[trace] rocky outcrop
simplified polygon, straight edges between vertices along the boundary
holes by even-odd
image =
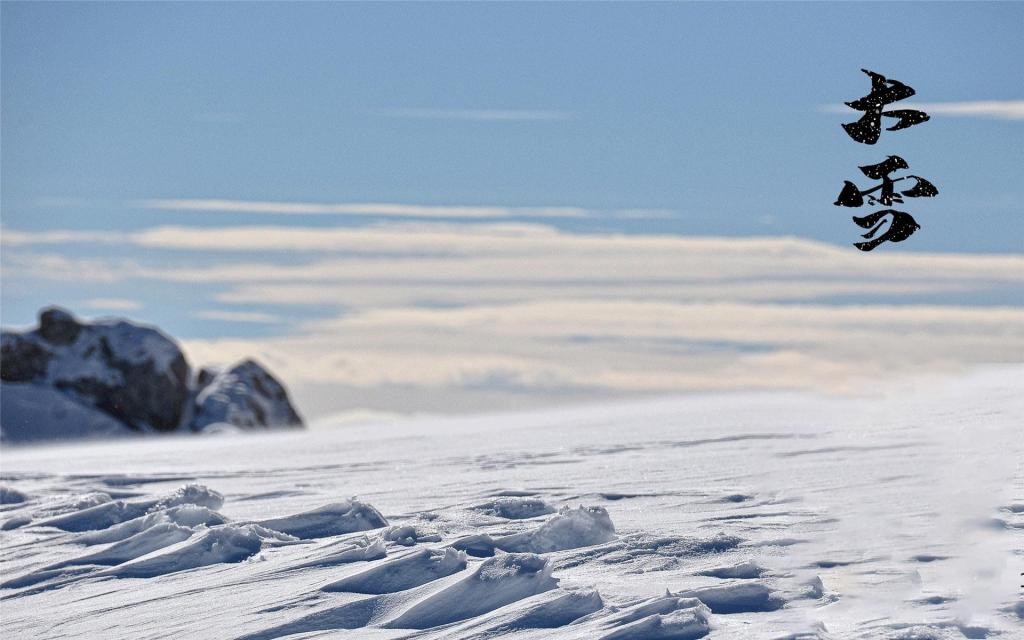
[[[67,400],[113,419],[110,424],[122,424],[129,430],[145,432],[199,431],[214,423],[225,423],[241,428],[301,427],[302,423],[280,382],[253,360],[247,360],[219,373],[205,368],[194,382],[184,354],[173,340],[155,328],[117,319],[82,322],[65,310],[53,307],[42,310],[38,327],[30,331],[3,331],[0,373],[4,394],[13,400],[16,389],[19,401],[10,403],[18,407],[17,415],[4,410],[1,425],[5,440],[18,439],[13,432],[29,436],[60,431],[45,423],[57,414],[66,415],[67,410],[54,411],[55,402],[42,402],[37,414],[24,414],[33,405],[24,398],[51,397],[40,393],[21,392],[21,384],[62,395]]]
[[[246,360],[220,372],[209,369],[202,370],[197,380],[200,386],[196,398],[192,427],[198,430],[217,423],[226,423],[245,428],[256,428],[272,426],[301,427],[302,421],[288,400],[287,392],[280,382],[253,360]]]

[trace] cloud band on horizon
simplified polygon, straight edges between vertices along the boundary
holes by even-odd
[[[468,219],[533,218],[589,218],[605,216],[630,219],[670,217],[675,212],[665,209],[647,209],[643,208],[615,209],[606,211],[567,206],[535,207],[483,206],[475,205],[428,205],[372,202],[350,203],[330,203],[240,200],[230,199],[144,199],[134,201],[130,204],[144,209],[189,212],[243,213],[277,215],[341,215],[375,217],[399,217],[438,219],[445,218]]]
[[[1024,120],[1024,100],[988,100],[984,101],[914,103],[900,103],[901,108],[916,109],[925,111],[930,115],[953,117],[969,117],[984,119],[1009,120]],[[820,109],[829,113],[853,113],[854,111],[845,105],[839,104],[825,105]]]
[[[291,226],[155,227],[133,232],[4,230],[3,279],[39,290],[48,282],[72,283],[83,296],[108,298],[132,290],[180,291],[190,317],[216,324],[216,336],[185,339],[185,347],[196,361],[229,361],[243,354],[259,356],[280,372],[312,414],[340,409],[328,403],[375,398],[366,408],[400,410],[494,405],[496,393],[512,404],[533,397],[607,397],[612,394],[665,393],[699,389],[775,388],[840,389],[897,373],[948,371],[979,363],[1019,361],[1024,355],[1024,309],[1017,301],[1024,286],[1024,256],[1016,254],[960,254],[887,251],[866,259],[852,250],[796,237],[701,237],[575,233],[536,223],[466,224],[421,221],[332,228]],[[247,337],[245,326],[273,326],[277,334]],[[985,291],[995,297],[987,305],[970,302]],[[74,252],[34,253],[73,244]]]

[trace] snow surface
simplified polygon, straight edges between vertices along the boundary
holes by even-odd
[[[833,398],[781,393],[706,395],[504,415],[419,419],[322,431],[197,438],[174,437],[3,449],[0,513],[0,610],[3,638],[458,638],[649,639],[731,638],[875,639],[1024,638],[1024,607],[1019,586],[1024,564],[1024,399],[1021,368],[1003,368],[917,387],[882,385],[869,397]]]
[[[55,388],[32,384],[3,384],[0,411],[0,440],[4,438],[4,431],[13,432],[26,440],[25,433],[35,440],[48,441],[63,439],[98,438],[134,435],[133,431],[122,422],[92,406],[79,402]]]

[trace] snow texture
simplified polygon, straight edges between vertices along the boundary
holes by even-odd
[[[348,500],[323,506],[306,512],[262,521],[261,525],[267,528],[283,532],[301,539],[319,538],[386,527],[387,522],[381,514],[371,506],[352,498]]]
[[[515,496],[500,496],[474,507],[474,509],[484,514],[507,519],[523,519],[532,518],[553,513],[554,509],[543,500],[535,497]]]
[[[1018,596],[1024,538],[1020,372],[995,370],[919,388],[895,389],[871,398],[826,398],[797,394],[702,396],[461,419],[428,419],[319,432],[265,433],[244,438],[146,439],[3,451],[0,601],[3,638],[192,638],[266,640],[277,638],[642,640],[675,639],[903,640],[1024,637],[1024,609]]]

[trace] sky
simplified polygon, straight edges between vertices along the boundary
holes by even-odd
[[[939,371],[982,362],[1020,361],[1024,353],[1024,223],[1022,219],[1024,148],[1024,3],[529,3],[281,3],[2,3],[2,69],[0,317],[5,327],[30,325],[41,306],[58,303],[83,316],[123,315],[157,325],[183,341],[195,364],[257,355],[280,374],[314,417],[357,408],[388,412],[474,410],[608,395],[757,387],[844,388],[854,380],[903,371]],[[846,179],[868,185],[856,166],[878,162],[896,153],[940,189],[939,197],[904,204],[923,227],[911,239],[861,255],[850,210],[831,205]],[[859,116],[841,106],[870,90],[864,67],[912,85],[932,120],[904,131],[886,132],[874,147],[855,143],[839,126]]]

